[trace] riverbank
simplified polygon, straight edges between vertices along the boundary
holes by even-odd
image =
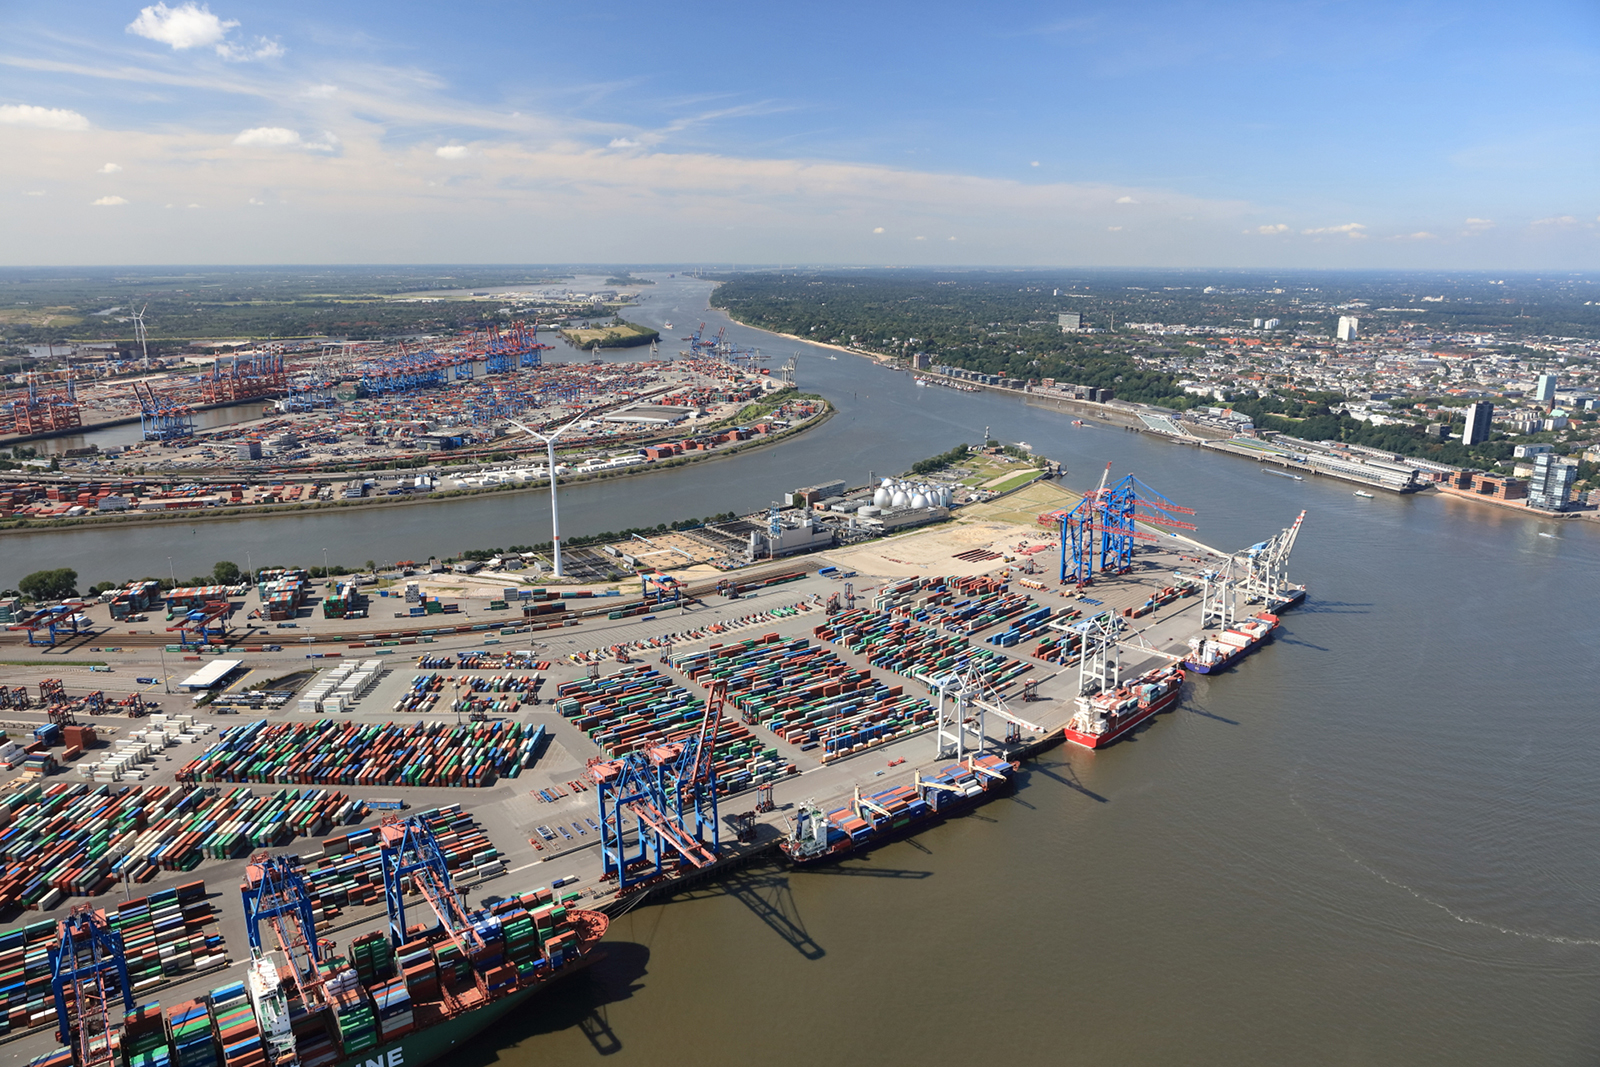
[[[27,520],[0,526],[0,539],[9,534],[30,534],[54,530],[132,526],[140,528],[247,520],[263,517],[288,516],[331,511],[382,510],[441,503],[459,499],[549,490],[548,479],[534,482],[452,490],[416,495],[308,502],[240,508],[199,509],[143,514],[125,512],[102,516],[86,516],[67,519]],[[700,454],[686,454],[667,460],[589,474],[563,477],[559,483],[562,488],[618,478],[639,477],[764,449],[793,439],[831,420],[836,410],[825,400],[825,409],[803,423],[777,433]]]

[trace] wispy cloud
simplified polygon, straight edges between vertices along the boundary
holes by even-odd
[[[49,108],[31,105],[0,105],[0,124],[14,125],[66,131],[80,131],[90,129],[89,119],[74,110]]]
[[[96,173],[105,174],[112,174],[121,172],[124,168],[115,163],[108,162],[97,169]]]
[[[1363,232],[1367,227],[1363,224],[1353,222],[1340,225],[1305,229],[1300,232],[1306,235],[1327,235],[1342,234],[1354,238],[1363,238],[1368,236]]]
[[[1563,215],[1537,219],[1533,221],[1532,226],[1559,227],[1569,227],[1578,225],[1578,221],[1573,215]]]
[[[120,206],[128,204],[130,202],[120,196],[110,195],[101,197],[91,202],[93,206]]]
[[[1247,234],[1270,235],[1276,235],[1289,233],[1291,228],[1286,224],[1279,223],[1275,224],[1267,224],[1261,225],[1252,230],[1248,229],[1241,232]]]

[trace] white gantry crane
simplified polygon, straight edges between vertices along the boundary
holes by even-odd
[[[1287,571],[1289,557],[1306,514],[1303,510],[1290,526],[1267,540],[1252,546],[1241,553],[1246,574],[1242,582],[1242,591],[1246,602],[1262,602],[1269,611],[1304,596],[1304,588],[1290,583]]]

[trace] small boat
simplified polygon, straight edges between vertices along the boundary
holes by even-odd
[[[1540,531],[1539,530],[1538,535],[1545,538],[1557,539],[1557,535],[1548,532]]]
[[[1304,478],[1300,475],[1285,471],[1281,471],[1270,468],[1265,468],[1264,473],[1292,479],[1298,481]]]
[[[1354,496],[1366,498],[1373,498],[1374,494],[1368,491],[1360,490],[1353,491]]]
[[[1078,426],[1081,427],[1086,425],[1084,421],[1079,419],[1075,419],[1070,423],[1074,426]]]
[[[826,354],[825,357],[827,360],[837,361],[838,356],[831,354]]]
[[[663,328],[667,330],[671,330],[674,328],[674,324],[669,321],[665,322]]]

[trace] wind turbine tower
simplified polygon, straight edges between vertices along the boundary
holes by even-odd
[[[513,425],[529,435],[545,442],[547,446],[549,480],[551,503],[553,561],[553,575],[558,578],[564,576],[561,553],[557,488],[555,441],[563,433],[582,420],[576,419],[548,435],[542,434],[515,420],[508,420]]]
[[[134,314],[136,338],[140,345],[143,355],[143,369],[148,371],[150,367],[148,353],[146,328],[144,322],[144,314],[148,307],[147,303],[140,311]]]

